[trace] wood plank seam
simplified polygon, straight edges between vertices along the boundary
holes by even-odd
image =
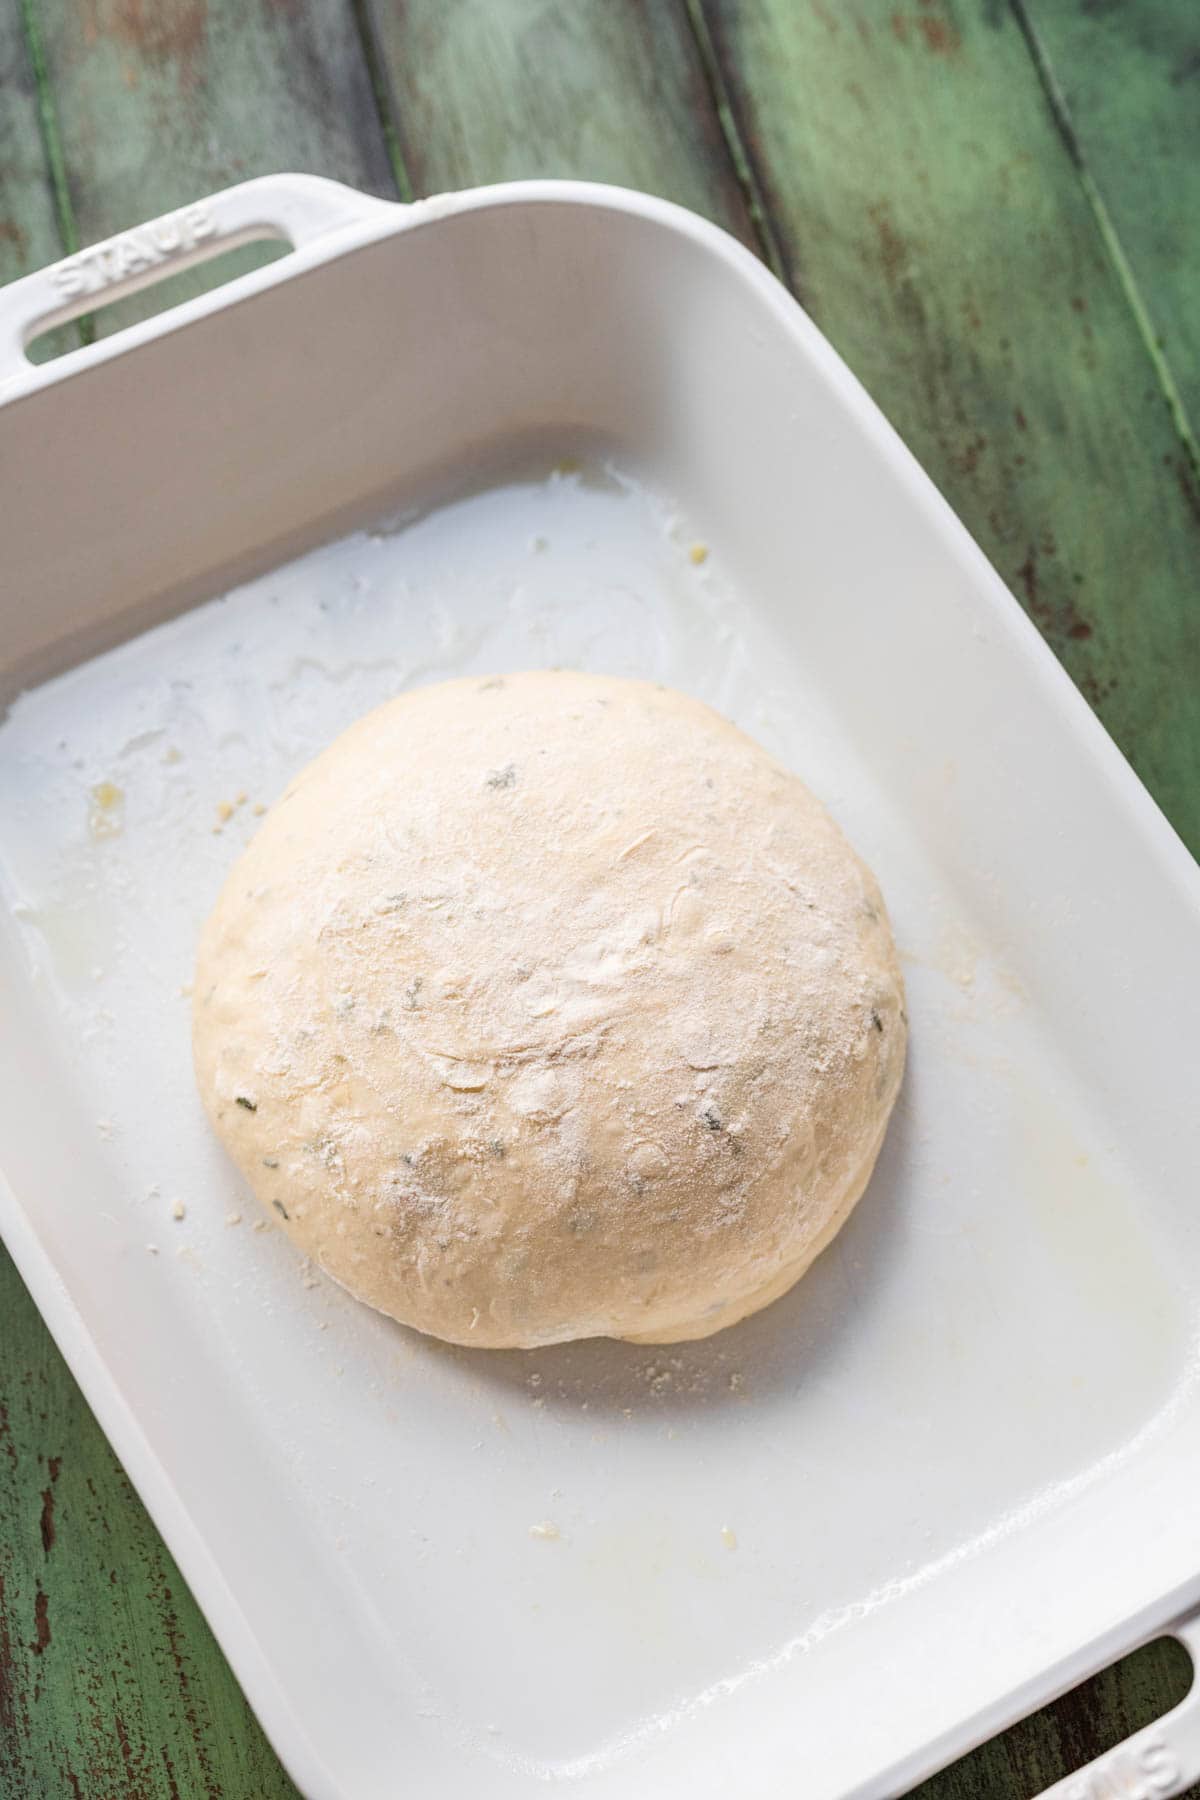
[[[399,198],[404,203],[411,203],[416,197],[413,183],[403,153],[400,135],[394,114],[394,100],[386,74],[384,60],[367,9],[366,0],[350,0],[350,8],[366,67],[380,127]]]
[[[38,124],[51,185],[54,215],[57,223],[62,253],[69,256],[81,247],[67,180],[61,139],[36,12],[36,0],[20,0],[21,26],[36,89]],[[81,344],[92,342],[94,335],[93,321],[88,315],[66,329]]]
[[[733,88],[726,76],[720,51],[713,35],[706,10],[707,0],[682,0],[703,62],[732,164],[745,193],[747,205],[766,248],[763,254],[771,269],[806,310],[811,311],[793,261],[790,266],[784,251],[785,238],[775,217],[766,186],[760,174],[751,133],[739,107]]]
[[[775,224],[737,120],[733,102],[703,10],[702,0],[683,0],[685,13],[724,140],[727,157],[743,195],[747,212],[759,243],[760,254],[777,278],[788,285],[785,263]]]
[[[1089,165],[1073,123],[1070,108],[1047,49],[1031,17],[1026,0],[1009,0],[1010,7],[1029,52],[1053,121],[1095,219],[1100,239],[1130,308],[1170,416],[1194,476],[1200,480],[1200,446],[1166,352],[1111,213]]]

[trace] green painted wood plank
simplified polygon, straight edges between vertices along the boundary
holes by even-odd
[[[1023,0],[1023,13],[1061,117],[1065,135],[1077,153],[1102,218],[1112,234],[1170,387],[1179,395],[1181,422],[1194,456],[1200,430],[1200,146],[1200,11],[1186,0],[1139,0],[1135,6],[1114,0]]]
[[[531,176],[581,177],[651,190],[710,217],[753,245],[756,236],[682,4],[669,0],[467,0],[404,0],[367,0],[382,63],[390,83],[400,152],[417,194]]]
[[[68,1372],[6,1254],[0,1249],[0,1693],[0,1795],[8,1800],[281,1800],[296,1793],[274,1758],[191,1596]]]
[[[63,254],[63,243],[51,175],[40,122],[37,83],[18,5],[10,4],[0,10],[0,188],[0,283],[5,283]]]
[[[4,283],[78,247],[67,192],[56,123],[36,31],[32,30],[28,6],[23,0],[0,18],[0,92],[6,99],[0,110],[0,283]],[[87,335],[84,322],[74,321],[42,336],[34,360],[76,348]]]
[[[1019,24],[1005,5],[919,0],[884,6],[877,0],[697,0],[797,292],[907,440],[1017,594],[1189,845],[1200,850],[1200,537],[1195,487],[1133,314],[1053,118]]]
[[[126,0],[27,0],[40,38],[66,167],[69,199],[81,241],[90,242],[248,177],[281,170],[311,170],[373,192],[394,196],[396,183],[354,14],[349,6],[313,0],[160,0],[130,5]],[[152,291],[96,316],[101,334],[159,307]],[[175,299],[201,290],[222,276],[201,269],[176,278]],[[225,273],[252,266],[279,252],[260,248],[238,252]]]

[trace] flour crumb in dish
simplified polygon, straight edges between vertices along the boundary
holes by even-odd
[[[726,1548],[731,1551],[737,1549],[737,1539],[736,1534],[730,1526],[726,1525],[721,1528],[721,1535],[722,1541]]]
[[[551,1521],[544,1521],[530,1525],[529,1534],[533,1538],[545,1541],[558,1540],[561,1535],[558,1525]]]
[[[186,1217],[186,1207],[182,1200],[176,1199],[173,1204],[172,1209],[172,1216],[174,1220],[181,1221]]]
[[[240,791],[233,801],[223,800],[219,802],[216,809],[217,823],[213,828],[214,834],[220,833],[225,825],[233,818],[237,810],[245,806],[249,797],[245,791]],[[255,808],[256,812],[266,809]]]
[[[123,829],[124,790],[107,779],[94,785],[90,790],[89,827],[92,837],[97,840],[116,837]]]
[[[689,551],[689,559],[694,566],[701,566],[707,561],[709,554],[708,546],[702,542],[696,542],[691,545]]]
[[[227,1226],[238,1226],[242,1221],[242,1216],[240,1212],[234,1211],[226,1214],[225,1222]]]

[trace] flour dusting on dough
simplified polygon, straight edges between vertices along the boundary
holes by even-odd
[[[869,1176],[902,1072],[905,1034],[902,984],[878,887],[813,795],[753,742],[699,702],[656,685],[557,672],[419,689],[367,715],[294,780],[235,867],[202,939],[193,1000],[199,1086],[217,1129],[263,1202],[319,1266],[368,1302],[423,1330],[475,1346],[532,1345],[597,1334],[670,1342],[716,1331],[786,1290],[840,1225]]]

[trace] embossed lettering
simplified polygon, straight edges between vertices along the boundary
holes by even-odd
[[[1170,1746],[1163,1739],[1150,1739],[1134,1749],[1121,1747],[1098,1761],[1091,1769],[1075,1777],[1063,1790],[1065,1800],[1155,1800],[1168,1794],[1180,1778],[1179,1764]]]
[[[210,206],[202,201],[154,223],[119,236],[59,264],[50,272],[52,281],[64,300],[71,300],[157,266],[175,256],[186,253],[217,231],[217,222]]]
[[[134,238],[128,236],[117,243],[115,254],[115,261],[121,275],[126,275],[141,272],[147,265],[149,260]]]
[[[198,240],[212,235],[216,229],[216,222],[210,207],[204,201],[192,205],[185,210],[184,219],[193,239]]]
[[[1079,1794],[1079,1800],[1147,1800],[1139,1783],[1133,1788],[1120,1773],[1120,1767],[1115,1758],[1110,1756],[1106,1758],[1085,1778]]]
[[[1137,1752],[1138,1770],[1150,1781],[1152,1794],[1165,1795],[1180,1779],[1181,1771],[1175,1755],[1168,1744],[1160,1739],[1152,1739],[1144,1743]]]
[[[148,233],[158,251],[165,257],[179,250],[182,246],[182,230],[179,220],[173,217],[167,217],[156,222],[148,228]]]
[[[50,271],[52,281],[64,299],[71,299],[83,293],[86,289],[86,279],[83,271],[75,261],[61,263]]]
[[[143,267],[155,267],[164,260],[164,254],[155,242],[152,234],[143,228],[130,234],[128,240],[129,244],[134,247]]]
[[[85,266],[96,276],[95,285],[99,286],[120,280],[123,272],[121,268],[119,242],[111,242],[90,252],[84,252],[83,259]]]

